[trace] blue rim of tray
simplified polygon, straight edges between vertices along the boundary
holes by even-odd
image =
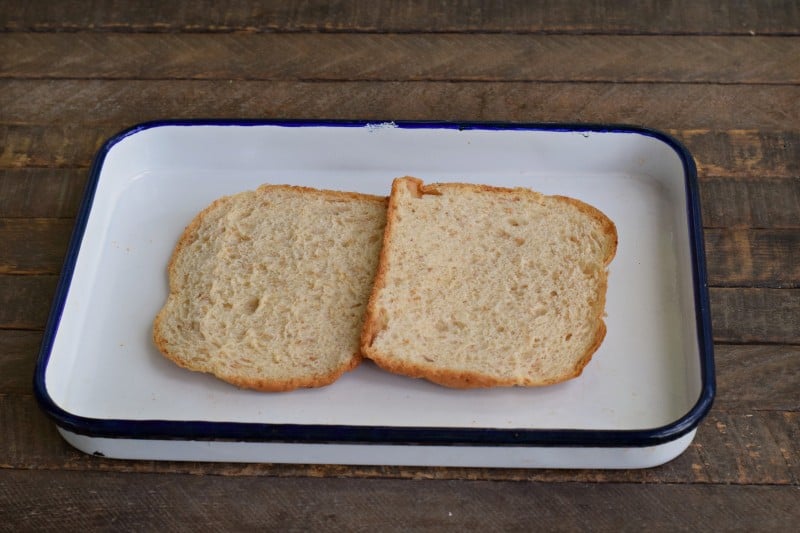
[[[153,121],[139,124],[122,131],[105,142],[94,158],[46,326],[34,374],[34,391],[40,406],[61,428],[70,432],[91,437],[139,439],[274,442],[292,443],[492,446],[594,447],[640,447],[653,446],[673,441],[693,430],[710,410],[716,390],[710,312],[697,175],[695,163],[689,151],[673,137],[660,131],[640,126],[620,124],[469,122],[365,120],[293,120],[192,119]],[[167,126],[250,126],[317,127],[372,127],[386,124],[405,129],[509,130],[585,133],[630,133],[656,138],[671,147],[680,158],[684,171],[701,376],[701,391],[698,400],[686,414],[669,424],[651,429],[624,430],[528,429],[371,426],[246,423],[237,422],[101,419],[78,416],[63,409],[54,402],[46,388],[45,375],[101,171],[107,154],[119,142],[127,137],[148,129]]]

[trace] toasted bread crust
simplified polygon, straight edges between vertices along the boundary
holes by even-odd
[[[607,275],[601,277],[598,292],[598,299],[591,304],[594,314],[595,331],[592,343],[580,357],[573,368],[565,369],[561,375],[538,381],[510,377],[506,379],[477,372],[444,368],[401,359],[388,352],[381,352],[372,345],[379,332],[386,327],[385,319],[377,308],[380,292],[385,288],[397,218],[398,191],[404,186],[417,198],[427,194],[442,194],[443,189],[459,189],[498,194],[529,196],[540,202],[546,197],[537,192],[521,188],[508,188],[462,183],[433,184],[425,185],[421,179],[407,176],[394,180],[387,213],[387,223],[376,278],[367,308],[361,339],[362,354],[387,371],[415,378],[421,378],[448,387],[461,389],[503,386],[544,386],[562,382],[579,376],[603,342],[608,328],[603,320],[607,287]],[[609,265],[616,253],[618,236],[614,223],[599,210],[577,199],[561,196],[549,197],[570,204],[599,223],[609,242],[603,262],[604,267]]]

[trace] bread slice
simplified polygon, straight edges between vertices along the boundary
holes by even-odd
[[[595,208],[572,198],[542,195],[527,189],[509,189],[456,183],[424,185],[420,179],[407,177],[394,180],[388,208],[387,223],[375,285],[369,301],[361,343],[363,353],[386,370],[457,388],[500,386],[533,386],[553,384],[578,376],[605,337],[604,312],[608,264],[616,253],[617,235],[613,222]]]
[[[360,362],[359,335],[378,260],[386,217],[386,198],[289,186],[264,185],[257,189],[217,200],[195,217],[180,238],[168,267],[170,291],[168,299],[154,321],[153,334],[156,346],[168,358],[187,369],[209,373],[238,386],[267,391],[283,391],[304,387],[319,387],[330,383]]]

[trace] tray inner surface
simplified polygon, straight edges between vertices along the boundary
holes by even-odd
[[[55,402],[70,413],[91,418],[237,421],[241,422],[446,427],[609,429],[644,429],[667,425],[684,415],[696,402],[701,388],[683,168],[676,151],[658,139],[632,133],[328,127],[230,126],[163,126],[137,132],[112,147],[101,169],[98,186],[46,375],[46,388]],[[504,186],[527,186],[545,193],[574,196],[600,208],[616,223],[620,240],[617,256],[611,264],[607,306],[608,336],[581,377],[553,387],[457,391],[382,372],[368,362],[327,388],[276,394],[239,390],[211,377],[181,369],[159,355],[151,340],[151,322],[167,295],[166,265],[178,235],[197,212],[215,198],[271,182],[387,194],[393,177],[412,174],[428,181],[465,181]]]

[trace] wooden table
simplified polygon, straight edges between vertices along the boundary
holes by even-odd
[[[253,529],[258,528],[374,530],[393,529],[655,529],[779,530],[800,519],[800,10],[795,0],[747,3],[718,0],[615,3],[609,0],[545,2],[458,0],[450,2],[268,2],[255,6],[243,1],[38,2],[4,1],[0,7],[0,525],[0,529]],[[368,467],[116,461],[84,455],[64,444],[33,398],[31,381],[38,347],[90,161],[103,140],[123,128],[146,120],[189,117],[413,119],[618,122],[644,125],[675,134],[695,155],[700,177],[716,352],[718,395],[693,444],[681,457],[659,468],[626,471]]]

